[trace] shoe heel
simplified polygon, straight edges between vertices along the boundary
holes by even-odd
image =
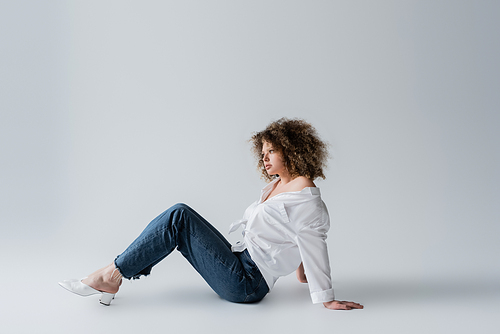
[[[99,300],[101,304],[108,306],[109,306],[111,302],[114,298],[115,294],[108,293],[104,292],[103,291],[100,299],[101,300]]]

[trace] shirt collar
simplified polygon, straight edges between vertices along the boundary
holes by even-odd
[[[272,197],[274,200],[278,195],[278,198],[283,197],[288,199],[287,201],[290,199],[289,196],[298,197],[302,197],[297,200],[303,200],[307,197],[312,197],[321,196],[320,188],[316,187],[306,187],[300,191],[289,192],[285,192]],[[281,179],[278,177],[266,185],[261,191],[261,196],[258,204],[263,203],[264,200],[272,190],[274,187],[274,185]]]

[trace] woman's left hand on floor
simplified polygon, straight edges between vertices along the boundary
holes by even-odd
[[[345,310],[358,309],[362,309],[365,307],[364,306],[358,303],[348,301],[344,301],[334,300],[330,302],[325,302],[323,303],[326,308],[334,310]]]

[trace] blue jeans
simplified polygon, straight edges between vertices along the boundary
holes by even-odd
[[[153,266],[159,262],[173,251],[176,247],[220,297],[232,302],[246,303],[259,301],[268,293],[269,289],[261,273],[246,251],[232,253],[230,244],[215,228],[196,212],[185,204],[176,204],[168,209],[153,220],[122,254],[115,259],[115,265],[125,279],[138,278],[142,275],[149,275]]]

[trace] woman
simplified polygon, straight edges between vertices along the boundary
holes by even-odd
[[[308,283],[313,303],[323,303],[326,308],[347,310],[364,308],[361,304],[336,300],[332,288],[326,240],[326,234],[329,228],[329,216],[325,205],[321,199],[320,192],[312,181],[318,177],[325,178],[323,171],[328,156],[327,145],[319,139],[314,128],[304,120],[283,118],[272,123],[264,130],[253,135],[251,142],[264,178],[271,182],[262,190],[260,199],[247,208],[242,219],[231,225],[230,232],[243,228],[243,241],[232,245],[211,225],[196,212],[185,204],[177,204],[168,209],[152,221],[132,244],[108,266],[98,270],[82,280],[68,280],[59,283],[63,288],[83,296],[100,293],[102,304],[109,305],[119,289],[123,278],[130,279],[150,274],[152,267],[177,248],[201,275],[217,294],[228,301],[246,303],[259,301],[270,291],[278,278],[295,271],[300,282]]]

